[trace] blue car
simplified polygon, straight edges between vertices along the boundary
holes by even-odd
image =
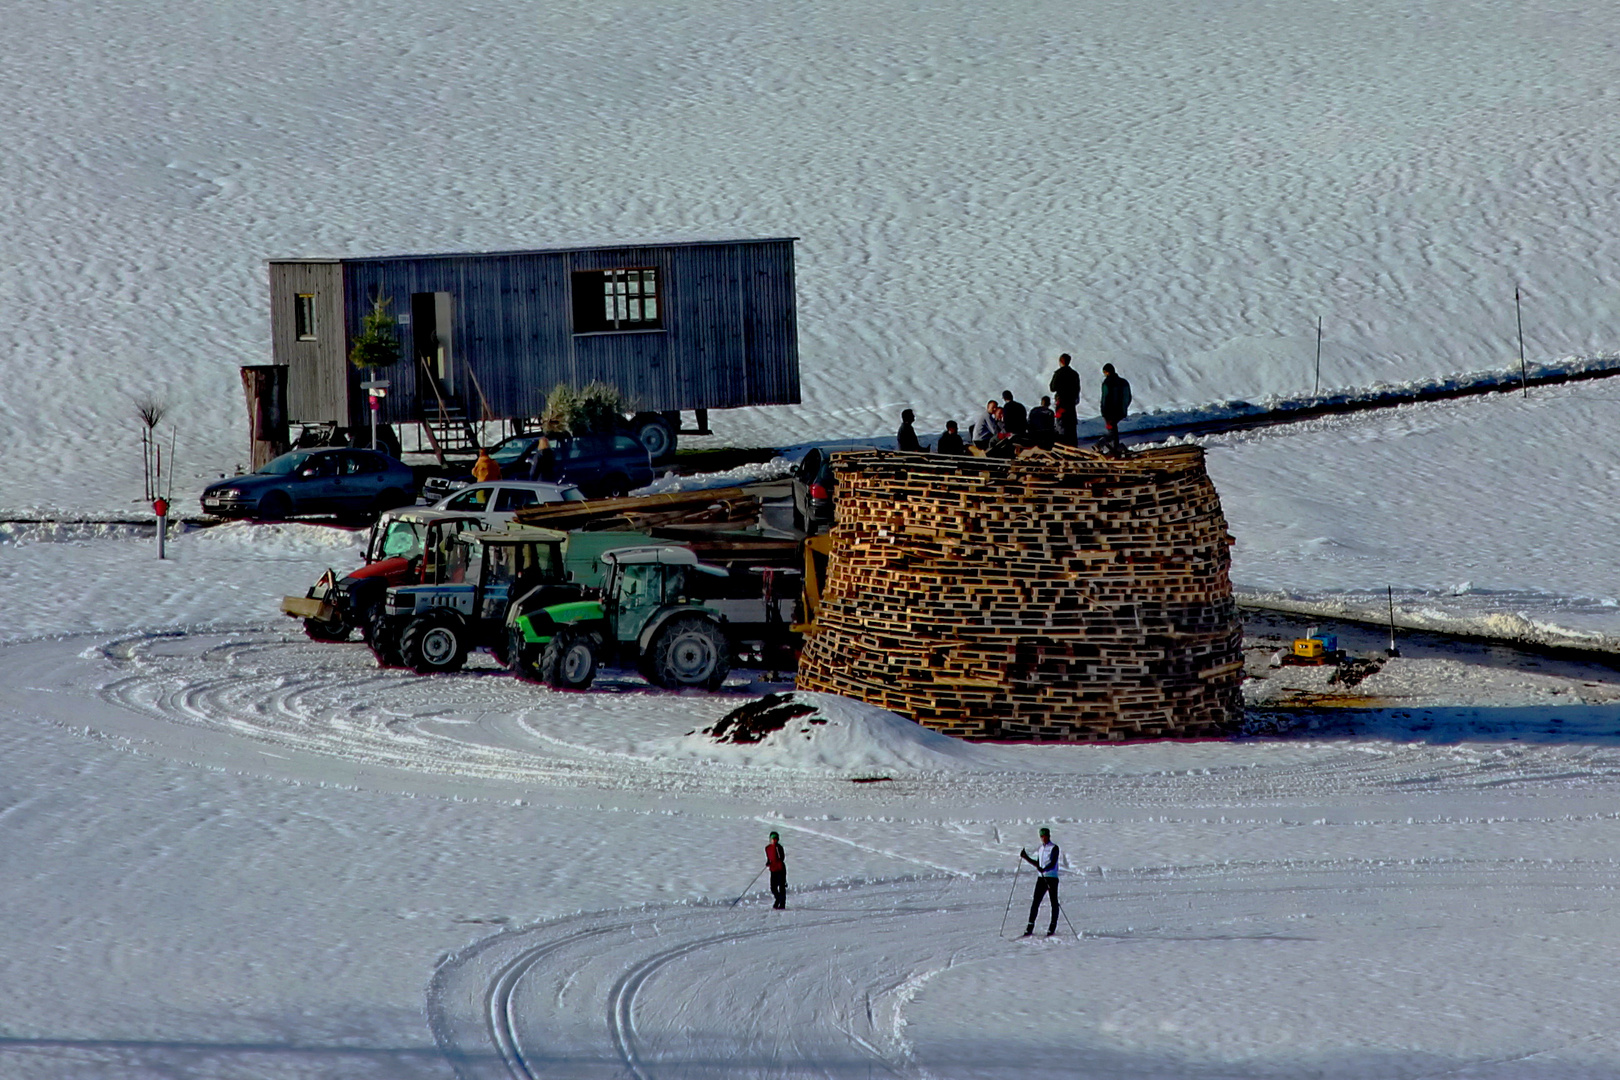
[[[350,520],[367,519],[389,509],[414,503],[417,487],[412,469],[385,454],[365,449],[334,448],[298,450],[280,456],[251,473],[216,482],[203,489],[202,509],[207,515],[275,520],[307,515],[333,515]]]

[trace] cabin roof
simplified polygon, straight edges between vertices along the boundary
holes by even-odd
[[[526,249],[332,257],[272,258],[267,260],[268,264],[305,263],[322,263],[333,264],[459,258],[508,257],[594,251],[629,250],[649,248],[680,248],[790,242],[796,242],[800,237],[767,237],[762,238],[710,239],[706,240],[668,239],[632,243],[586,244]]]

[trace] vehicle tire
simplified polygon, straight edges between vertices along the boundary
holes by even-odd
[[[399,641],[380,605],[368,623],[365,637],[380,668],[397,668],[405,666],[399,647]]]
[[[719,689],[730,669],[730,646],[724,631],[711,620],[698,615],[679,615],[671,618],[657,633],[650,646],[651,670],[657,685],[672,689],[691,687]]]
[[[539,664],[541,681],[557,689],[572,690],[585,690],[592,684],[598,665],[596,643],[592,634],[570,627],[560,629],[542,649]]]
[[[311,640],[325,643],[348,641],[352,629],[340,619],[330,622],[306,617],[303,621],[304,632]]]
[[[630,432],[646,449],[652,462],[656,464],[664,462],[674,457],[677,444],[677,433],[668,418],[656,413],[640,413],[630,421]]]
[[[508,628],[507,634],[506,663],[509,670],[521,680],[531,682],[541,682],[540,655],[541,647],[527,641],[520,629],[514,626]]]
[[[628,478],[623,473],[614,473],[607,476],[602,482],[603,498],[620,498],[628,494],[630,487]]]
[[[274,522],[285,520],[291,513],[292,505],[289,496],[284,492],[277,490],[268,493],[259,500],[256,517],[261,520]]]
[[[465,663],[468,652],[467,628],[456,618],[436,612],[429,612],[409,620],[399,636],[399,651],[405,665],[420,674],[458,671]]]

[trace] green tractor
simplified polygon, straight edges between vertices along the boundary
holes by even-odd
[[[380,667],[408,667],[422,674],[460,670],[472,649],[488,648],[503,664],[507,663],[508,619],[515,599],[525,598],[532,604],[556,604],[578,599],[584,591],[566,580],[563,549],[568,534],[541,528],[514,525],[495,532],[464,532],[445,538],[447,542],[425,552],[421,584],[390,588],[372,623],[369,640]]]
[[[662,545],[620,549],[601,556],[606,572],[599,599],[539,605],[529,598],[509,618],[508,665],[521,677],[561,689],[582,690],[590,686],[600,666],[634,666],[652,684],[666,688],[718,688],[729,673],[734,653],[743,642],[768,640],[786,630],[778,608],[748,576],[700,562],[692,549]]]

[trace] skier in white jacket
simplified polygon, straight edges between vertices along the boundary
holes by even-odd
[[[1058,882],[1060,852],[1058,846],[1051,842],[1049,829],[1044,827],[1039,830],[1041,845],[1033,857],[1023,848],[1020,852],[1021,858],[1035,866],[1037,871],[1036,886],[1024,937],[1033,936],[1036,919],[1043,896],[1050,895],[1050,923],[1046,937],[1055,936],[1059,915]]]

